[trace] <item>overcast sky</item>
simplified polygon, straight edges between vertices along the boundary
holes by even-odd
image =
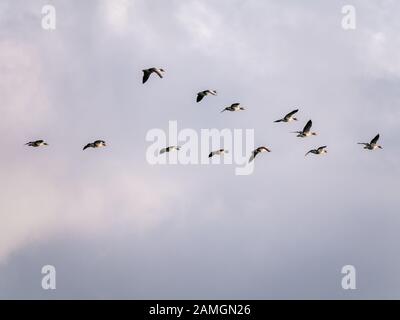
[[[400,298],[400,196],[400,54],[400,3],[396,1],[352,1],[170,0],[47,1],[3,0],[0,4],[0,132],[2,148],[0,162],[0,298],[181,298],[227,298],[250,299],[285,298]],[[257,157],[254,175],[235,176],[234,165],[150,165],[146,160],[146,133],[153,128],[168,130],[168,121],[178,121],[178,129],[230,128],[255,129],[255,145],[266,145],[274,151]],[[357,268],[357,290],[347,292],[341,288],[341,267],[351,264]],[[41,287],[41,267],[50,264],[57,269],[57,290],[44,291]],[[46,4],[55,5],[57,17],[56,31],[46,31],[41,28],[42,8]],[[344,30],[341,25],[342,5],[353,4],[357,13],[356,30]],[[153,77],[143,86],[141,82],[142,69],[161,66],[167,71],[164,80]],[[301,129],[310,118],[319,136],[301,140],[289,132]],[[384,150],[366,151],[355,143],[371,140],[379,132]],[[295,107],[299,108],[299,123],[279,124],[272,123]],[[329,145],[328,156],[304,158],[305,151],[321,145]],[[234,102],[242,102],[247,108],[242,113],[220,114],[220,109]],[[219,94],[196,104],[195,93],[205,89],[217,89]],[[83,145],[97,139],[107,140],[108,148],[82,151]],[[27,148],[24,142],[44,138],[50,145],[46,148]]]

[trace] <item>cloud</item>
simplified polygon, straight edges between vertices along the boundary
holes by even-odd
[[[71,170],[66,163],[59,161],[57,171],[47,170],[34,164],[26,164],[21,168],[17,166],[10,167],[6,170],[1,170],[2,182],[0,190],[3,199],[0,204],[0,217],[2,221],[3,230],[0,235],[0,262],[6,261],[8,256],[19,249],[38,241],[43,242],[58,234],[69,234],[72,238],[76,234],[97,237],[104,233],[111,227],[128,225],[132,233],[140,235],[160,224],[173,213],[170,209],[171,201],[177,198],[180,186],[172,182],[167,182],[160,179],[152,179],[142,174],[132,173],[105,175],[98,176],[97,172],[82,173],[79,180],[74,183],[65,179],[64,175],[56,172],[67,172]]]
[[[134,2],[127,0],[105,0],[101,2],[100,8],[100,12],[105,18],[111,29],[112,29],[118,34],[123,34],[126,30],[128,26],[129,18],[129,10],[131,10],[134,5]]]
[[[52,112],[46,93],[47,88],[43,83],[43,75],[42,71],[43,65],[37,49],[35,46],[10,39],[4,39],[0,43],[0,71],[2,75],[0,78],[0,84],[2,100],[2,115],[0,131],[2,135],[23,131],[28,127],[37,129],[51,118]]]

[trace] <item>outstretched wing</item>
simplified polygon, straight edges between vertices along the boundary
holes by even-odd
[[[304,133],[306,133],[310,131],[312,126],[312,122],[310,119],[305,126],[303,130]]]
[[[92,147],[92,144],[91,143],[87,144],[86,146],[84,146],[83,150],[88,149],[86,148]]]
[[[142,82],[143,84],[146,83],[147,80],[149,79],[151,72],[147,70],[143,70],[143,78]]]
[[[294,110],[286,115],[285,118],[285,119],[289,119],[290,118],[300,110],[297,109],[295,110]]]
[[[373,145],[377,143],[380,137],[380,135],[378,134],[371,140],[370,144]]]
[[[201,92],[197,94],[197,97],[196,102],[200,102],[204,97],[204,96],[203,92]]]
[[[253,161],[259,152],[260,151],[254,150],[252,153],[252,154],[249,160],[249,163]]]

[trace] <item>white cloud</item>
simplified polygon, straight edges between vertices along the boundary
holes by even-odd
[[[100,8],[100,14],[104,16],[107,22],[112,29],[118,34],[123,34],[127,30],[129,19],[129,12],[132,8],[134,6],[134,2],[127,0],[102,0]]]
[[[46,93],[46,89],[43,83],[42,72],[43,64],[36,47],[32,45],[7,39],[0,42],[0,93],[2,101],[2,116],[0,130],[1,135],[19,132],[28,126],[37,128],[45,122],[51,117],[52,111]]]
[[[57,234],[68,235],[72,237],[77,233],[98,237],[105,232],[116,226],[129,228],[133,234],[142,234],[159,225],[173,213],[170,209],[170,205],[179,195],[180,186],[173,182],[134,173],[117,173],[100,178],[93,172],[88,174],[82,173],[80,179],[74,183],[62,180],[56,172],[67,172],[73,168],[68,168],[67,162],[59,161],[57,170],[47,170],[43,167],[38,167],[33,164],[25,163],[22,168],[16,165],[11,168],[1,169],[2,183],[0,187],[0,192],[2,199],[0,203],[0,217],[2,228],[0,235],[0,262],[4,262],[10,254],[23,247],[37,241],[47,241]]]

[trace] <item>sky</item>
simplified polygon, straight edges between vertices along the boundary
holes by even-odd
[[[2,148],[0,162],[0,299],[400,299],[399,217],[400,157],[400,54],[400,2],[392,0],[372,1],[216,0],[89,0],[85,1],[49,0],[2,0],[0,4],[0,132]],[[178,129],[254,129],[255,145],[267,145],[273,152],[257,156],[253,175],[235,176],[234,165],[150,165],[146,159],[146,133],[155,128],[167,131],[169,121],[177,121]],[[43,290],[41,268],[53,264],[57,273],[57,290]],[[343,290],[341,268],[351,264],[356,268],[357,289]],[[56,30],[42,29],[42,7],[49,4],[56,8]],[[356,11],[356,29],[342,29],[343,5],[353,5]],[[318,136],[300,140],[289,132],[301,129],[310,118]],[[167,71],[163,80],[153,76],[142,85],[142,68],[161,67]],[[295,108],[300,108],[297,123],[277,124],[272,122]],[[367,151],[356,143],[370,141],[379,132],[383,150]],[[305,151],[326,144],[330,152],[325,156],[304,157]],[[206,98],[198,105],[195,100],[198,91],[216,88],[219,96]],[[240,101],[247,109],[239,113],[220,113],[221,108]],[[82,152],[82,146],[97,139],[105,140],[108,147]],[[50,146],[30,149],[23,143],[44,138]]]

